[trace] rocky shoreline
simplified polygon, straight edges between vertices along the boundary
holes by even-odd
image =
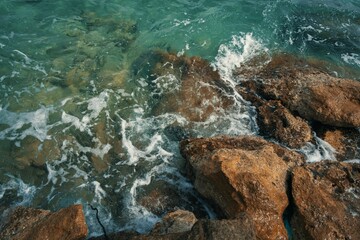
[[[181,155],[186,159],[187,173],[197,191],[212,204],[219,217],[217,220],[197,219],[193,213],[180,210],[166,214],[162,221],[155,226],[152,232],[147,235],[123,232],[95,238],[93,239],[360,239],[360,82],[331,76],[318,65],[286,55],[277,55],[263,68],[245,68],[236,70],[233,75],[241,80],[235,90],[256,109],[260,136],[223,136],[193,139],[186,129],[179,135]],[[154,107],[154,115],[166,112],[180,112],[184,117],[194,121],[204,121],[217,107],[225,108],[231,105],[232,99],[222,94],[222,85],[219,74],[212,70],[208,62],[197,57],[190,58],[167,53],[153,52],[151,58],[156,60],[151,66],[149,71],[155,76],[170,71],[181,80],[181,88],[176,98],[165,94]],[[81,206],[73,206],[55,213],[39,210],[17,208],[8,214],[6,223],[2,224],[1,239],[26,239],[47,234],[53,239],[86,239],[87,229]],[[318,138],[327,141],[335,151],[335,157],[330,161],[308,162],[301,149],[308,144],[315,144]],[[207,105],[207,101],[215,101],[216,105]]]

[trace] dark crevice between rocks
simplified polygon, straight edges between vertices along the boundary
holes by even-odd
[[[294,199],[292,195],[292,176],[290,172],[287,177],[286,183],[287,189],[286,193],[288,198],[289,203],[283,214],[283,219],[284,225],[287,231],[289,240],[295,239],[294,238],[294,234],[293,230],[291,226],[291,220],[294,214],[295,210],[295,204]]]
[[[106,230],[100,219],[99,214],[98,208],[94,207],[90,204],[89,203],[90,208],[95,211],[96,211],[96,218],[98,222],[102,229],[104,235],[103,236],[105,240],[109,240],[109,238],[107,234]]]

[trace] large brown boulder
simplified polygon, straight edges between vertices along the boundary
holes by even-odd
[[[267,99],[280,100],[284,106],[297,113],[302,117],[308,120],[314,120],[328,125],[342,127],[360,127],[360,82],[348,79],[343,79],[331,76],[323,71],[311,66],[305,62],[292,58],[287,58],[283,56],[273,57],[271,62],[260,71],[255,73],[253,78],[256,82],[258,92]]]
[[[19,207],[10,212],[4,221],[0,234],[0,239],[25,240],[31,239],[38,240],[46,239],[59,240],[78,240],[85,239],[88,231],[81,205],[74,205],[67,208],[65,208],[53,213],[49,211],[29,208]]]
[[[292,224],[294,235],[296,239],[360,239],[360,164],[349,164],[341,162],[334,162],[322,161],[324,162],[315,163],[300,167],[294,168],[292,180],[292,193],[295,206],[295,212],[291,222]]]
[[[181,142],[181,149],[182,155],[188,160],[195,188],[205,197],[211,200],[227,218],[233,219],[246,212],[254,222],[257,237],[261,239],[287,239],[287,233],[282,218],[285,209],[288,205],[287,190],[287,182],[289,171],[293,166],[299,165],[304,162],[303,156],[272,143],[270,143],[261,138],[253,136],[233,137],[222,137],[203,139],[194,139],[186,140]]]

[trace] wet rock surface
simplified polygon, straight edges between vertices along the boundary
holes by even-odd
[[[198,239],[196,240],[205,239],[215,240],[218,239],[240,239],[238,240],[247,239],[257,239],[255,233],[253,224],[250,218],[244,215],[238,217],[238,219],[230,220],[200,220],[196,223],[192,229],[189,234],[185,235],[185,239],[191,240],[192,239]]]
[[[285,107],[304,118],[311,121],[317,121],[328,125],[340,127],[360,127],[360,82],[348,79],[343,79],[334,77],[316,68],[305,62],[298,59],[281,56],[278,56],[273,58],[267,66],[257,72],[250,73],[239,70],[237,74],[241,75],[250,76],[252,90],[258,93],[267,100],[280,100]]]
[[[229,220],[204,220],[206,219],[198,220],[191,229],[192,230],[181,232],[164,234],[152,233],[148,235],[142,235],[137,233],[131,232],[122,232],[110,235],[108,238],[114,240],[155,240],[159,239],[166,240],[223,240],[231,239],[246,240],[256,239],[255,232],[254,233],[252,222],[250,218],[244,214],[237,219]],[[102,240],[107,239],[103,236],[95,238],[90,238],[93,240]]]
[[[168,213],[169,214],[165,215],[159,223],[157,223],[151,232],[151,234],[157,234],[162,235],[170,233],[178,233],[190,231],[191,229],[197,221],[197,219],[193,213],[188,211],[182,210],[176,210],[176,211]]]
[[[181,143],[181,150],[184,157],[189,161],[191,174],[194,181],[194,185],[201,195],[214,202],[224,216],[228,218],[236,218],[243,213],[246,212],[254,222],[257,237],[264,239],[286,239],[287,235],[282,218],[284,211],[288,204],[288,199],[286,194],[287,188],[286,184],[289,172],[292,167],[303,163],[303,156],[257,137],[250,136],[236,138],[222,137],[206,139],[194,139],[186,140]]]
[[[186,194],[181,194],[181,190],[171,185],[165,181],[159,180],[158,181],[154,180],[152,187],[145,187],[138,193],[137,200],[138,203],[152,213],[158,216],[162,216],[167,213],[175,211],[179,209],[187,210],[193,212],[197,217],[202,218],[206,217],[207,214],[204,208],[194,207],[197,206],[201,206],[201,204],[195,196],[186,196]]]
[[[53,213],[49,211],[22,207],[14,208],[2,221],[0,236],[1,239],[15,239],[19,240],[24,239],[24,240],[33,239],[59,239],[76,240],[85,239],[87,235],[87,227],[81,205],[75,205],[65,208]]]
[[[258,115],[256,120],[259,128],[259,133],[264,137],[275,140],[280,143],[291,148],[300,148],[313,139],[311,127],[306,120],[296,115],[283,105],[280,100],[268,100],[261,96],[259,90],[258,91],[256,81],[244,81],[241,85],[237,86],[237,90],[241,96],[255,107]]]
[[[360,165],[325,161],[323,162],[310,164],[303,167],[298,167],[294,169],[292,181],[292,194],[295,207],[294,215],[291,222],[293,229],[294,235],[296,239],[360,239],[360,166]]]
[[[258,122],[260,129],[260,134],[264,136],[274,137],[277,140],[292,148],[298,148],[302,147],[305,143],[312,140],[312,133],[311,128],[306,121],[299,117],[294,115],[278,101],[269,101],[258,107]]]
[[[151,212],[158,215],[164,214],[164,213],[175,210],[176,207],[181,206],[181,202],[180,200],[181,198],[175,189],[173,189],[165,185],[158,188],[152,190],[145,195],[143,196],[139,195],[138,201],[141,205]],[[163,182],[163,184],[167,184],[165,183]]]
[[[332,127],[321,125],[323,126],[315,126],[314,128],[318,136],[319,137],[329,143],[336,151],[336,159],[339,161],[344,161],[349,160],[360,159],[360,132],[358,129],[350,128],[342,128]]]

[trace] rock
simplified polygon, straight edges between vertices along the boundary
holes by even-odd
[[[336,151],[336,156],[337,160],[341,161],[357,159],[360,159],[360,134],[359,130],[350,128],[341,128],[325,126],[316,126],[314,128],[318,136],[330,144]]]
[[[292,192],[295,212],[291,222],[295,239],[360,239],[360,164],[350,164],[338,162],[334,162],[322,161],[324,162],[315,163],[300,167],[295,168],[292,178]]]
[[[103,236],[95,237],[88,239],[91,240],[109,240],[107,239],[116,240],[184,240],[184,233],[180,233],[161,235],[148,235],[140,234],[136,232],[119,232],[117,233],[109,234],[107,237]]]
[[[87,227],[81,205],[74,205],[67,208],[62,209],[56,212],[52,213],[50,211],[20,207],[13,210],[8,216],[1,230],[0,239],[12,239],[16,240],[39,239],[50,239],[54,240],[59,239],[76,240],[85,239],[87,235]]]
[[[157,115],[169,112],[174,113],[178,113],[190,121],[201,122],[209,118],[210,115],[220,109],[222,110],[228,108],[234,102],[224,94],[225,84],[221,81],[219,73],[213,70],[208,61],[197,57],[178,56],[174,54],[157,51],[153,51],[145,56],[141,56],[139,60],[135,61],[133,65],[134,73],[137,75],[141,74],[148,79],[150,88],[154,98],[158,99],[153,109],[153,114]]]
[[[294,115],[278,101],[269,101],[259,107],[258,108],[258,117],[257,121],[260,129],[260,133],[265,136],[273,137],[280,142],[292,148],[300,148],[308,142],[312,140],[312,132],[311,128],[306,121],[299,117]]]
[[[117,240],[184,240],[226,240],[230,239],[243,240],[247,240],[256,239],[255,233],[251,219],[245,215],[241,215],[239,219],[229,220],[198,220],[190,231],[175,233],[168,233],[164,235],[155,234],[143,235],[132,232],[122,232],[110,235],[108,239]],[[104,240],[106,239],[103,235],[102,237],[91,238],[91,240]]]
[[[190,231],[193,226],[197,221],[197,219],[193,213],[188,211],[182,210],[176,210],[178,211],[171,212],[165,215],[161,221],[155,225],[154,229],[151,232],[151,234],[157,234],[162,235],[170,233],[178,233]]]
[[[188,161],[190,165],[190,174],[193,179],[195,188],[205,197],[215,203],[222,214],[231,219],[236,218],[246,212],[253,221],[256,229],[256,234],[259,239],[287,239],[287,233],[282,218],[284,211],[288,204],[287,191],[286,187],[289,172],[291,168],[304,162],[303,156],[272,143],[270,143],[261,138],[253,136],[244,136],[235,138],[226,137],[222,137],[203,139],[194,139],[186,140],[181,142],[181,153]]]
[[[271,62],[253,77],[256,82],[258,91],[261,95],[267,99],[280,100],[284,106],[293,112],[297,113],[302,117],[311,121],[318,121],[324,124],[339,127],[360,127],[360,82],[348,79],[343,79],[331,76],[324,72],[315,68],[300,60],[292,59],[281,57],[274,57]]]
[[[188,194],[178,189],[174,186],[165,181],[159,180],[154,180],[151,185],[145,186],[141,189],[139,189],[139,193],[137,195],[137,202],[155,215],[162,216],[166,213],[175,211],[179,209],[187,210],[192,212],[198,217],[206,217],[207,213],[201,202],[195,197],[192,194]]]
[[[97,148],[105,150],[103,155],[92,153],[90,158],[95,169],[100,173],[106,171],[114,158],[116,156],[121,152],[122,144],[121,140],[117,137],[113,128],[107,126],[105,119],[101,116],[99,121],[94,125],[93,129],[95,134],[96,140],[92,140],[97,143]]]
[[[200,220],[197,222],[189,233],[183,236],[183,239],[192,240],[204,240],[202,239],[211,240],[227,240],[231,239],[242,240],[246,240],[257,239],[255,233],[253,224],[250,218],[245,215],[241,215],[238,219],[228,220]]]
[[[129,49],[130,45],[136,40],[137,34],[137,24],[131,20],[119,19],[114,16],[99,16],[94,12],[90,12],[84,11],[81,16],[72,17],[55,22],[52,29],[57,36],[62,37],[71,38],[68,44],[50,46],[46,49],[46,53],[53,59],[52,66],[53,70],[49,74],[52,83],[58,86],[69,89],[74,93],[93,91],[95,89],[110,88],[114,89],[123,88],[127,77],[128,72],[124,57],[126,56],[125,52]]]
[[[14,209],[7,210],[2,217],[0,225],[0,239],[9,239],[19,231],[23,229],[31,229],[32,226],[42,219],[50,214],[50,211],[46,210],[28,208],[20,206]]]
[[[181,196],[177,192],[177,191],[169,186],[164,182],[160,182],[164,185],[156,184],[157,186],[149,192],[145,194],[139,194],[138,201],[140,205],[141,205],[151,212],[157,215],[161,215],[167,212],[175,211],[179,207],[182,205],[181,200]]]
[[[266,138],[274,139],[279,142],[291,148],[300,148],[313,139],[312,134],[312,130],[309,124],[305,120],[300,117],[295,115],[282,105],[281,101],[277,100],[266,100],[260,96],[255,81],[244,81],[241,86],[237,86],[237,90],[239,93],[245,100],[250,101],[257,111],[257,122],[259,129],[259,133]]]
[[[164,132],[167,137],[172,141],[179,141],[184,140],[188,138],[193,134],[190,129],[186,129],[185,127],[179,125],[173,124],[171,124],[164,128]]]
[[[56,142],[52,140],[45,140],[42,142],[36,138],[31,136],[27,136],[21,141],[19,146],[14,145],[12,148],[11,156],[17,161],[21,167],[26,167],[31,165],[36,167],[40,167],[44,166],[48,162],[60,158],[60,148]]]

